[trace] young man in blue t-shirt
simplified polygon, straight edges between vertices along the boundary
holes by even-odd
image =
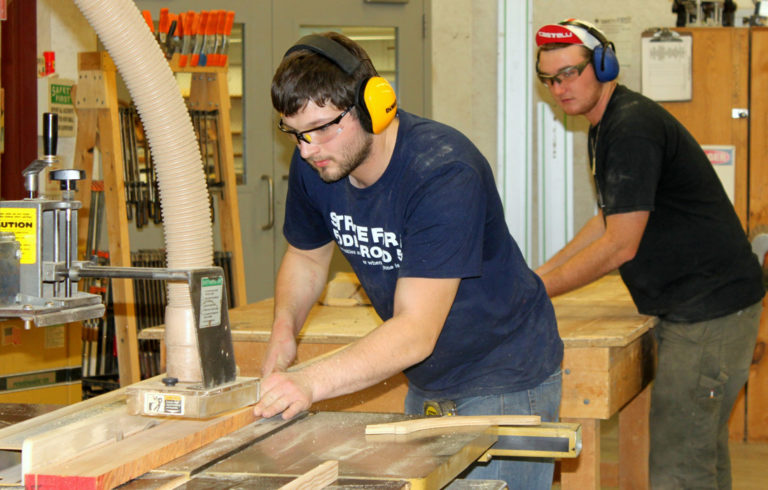
[[[563,352],[552,306],[540,279],[527,267],[505,223],[502,206],[488,162],[465,136],[447,126],[398,110],[393,90],[376,72],[363,48],[342,35],[328,33],[305,37],[288,50],[272,81],[272,103],[281,116],[279,128],[297,140],[291,164],[284,233],[289,244],[277,277],[273,328],[262,370],[262,398],[254,409],[257,416],[289,418],[310,407],[313,402],[361,390],[402,371],[410,380],[405,412],[422,414],[426,400],[454,401],[457,414],[529,414],[556,421],[561,390],[560,364]],[[296,357],[296,335],[324,287],[334,245],[338,246],[350,263],[384,324],[338,353],[297,371],[285,371]],[[511,488],[551,488],[553,462],[505,459],[477,466],[468,477],[506,480]]]

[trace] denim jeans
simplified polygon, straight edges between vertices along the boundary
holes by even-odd
[[[542,421],[557,421],[561,394],[561,371],[559,367],[550,377],[534,388],[506,394],[461,398],[452,400],[456,405],[456,415],[539,415]],[[506,482],[510,490],[550,490],[553,480],[554,460],[547,458],[515,458],[493,457],[489,463],[475,463],[459,477],[470,479],[501,480]],[[405,402],[405,413],[423,415],[423,405],[427,399],[409,390]]]
[[[710,489],[729,490],[731,486],[730,459],[728,445],[728,422],[735,400],[748,377],[762,309],[761,302],[736,313],[711,320],[694,323],[678,323],[663,321],[654,329],[658,344],[658,367],[651,394],[650,429],[650,479],[653,490],[680,489]]]

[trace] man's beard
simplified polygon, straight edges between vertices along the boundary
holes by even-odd
[[[337,166],[331,166],[324,168],[317,168],[313,166],[323,181],[327,183],[332,183],[342,179],[348,176],[366,160],[370,154],[373,140],[373,135],[365,134],[359,146],[346,148],[342,154]]]

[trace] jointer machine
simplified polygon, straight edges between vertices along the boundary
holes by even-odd
[[[78,280],[83,277],[156,279],[188,284],[195,321],[190,333],[197,347],[200,378],[191,381],[163,375],[0,429],[0,486],[35,488],[216,488],[361,488],[462,488],[457,476],[472,463],[500,456],[567,458],[577,457],[582,446],[579,424],[541,423],[537,417],[448,417],[414,418],[402,414],[337,412],[304,413],[291,421],[255,419],[250,406],[259,400],[259,379],[238,377],[227,310],[227,294],[221,268],[164,269],[102,266],[76,259],[77,212],[81,204],[74,199],[77,183],[84,176],[76,169],[49,169],[48,178],[60,184],[61,200],[38,195],[41,177],[56,160],[56,115],[44,114],[44,156],[24,170],[25,187],[30,195],[22,201],[0,201],[0,318],[21,318],[26,328],[37,328],[101,317],[105,309],[99,296],[78,290]],[[169,350],[167,362],[172,363],[174,352]]]

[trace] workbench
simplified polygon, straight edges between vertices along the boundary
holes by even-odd
[[[654,345],[650,329],[655,325],[656,318],[638,314],[626,288],[618,275],[609,275],[589,285],[553,300],[560,333],[565,346],[563,366],[563,389],[560,416],[563,421],[582,423],[582,452],[579,458],[561,461],[561,489],[600,489],[600,421],[619,415],[619,454],[618,475],[620,487],[647,488],[648,428],[647,416],[650,404],[649,383],[653,379]],[[326,306],[318,304],[312,309],[305,325],[298,336],[298,363],[337,349],[362,337],[382,322],[371,306]],[[236,359],[242,376],[257,376],[270,334],[273,308],[272,298],[229,310]],[[379,384],[358,393],[314,404],[312,410],[386,412],[402,412],[407,383],[404,375],[399,374]],[[163,339],[163,327],[155,327],[141,331],[140,339]]]

